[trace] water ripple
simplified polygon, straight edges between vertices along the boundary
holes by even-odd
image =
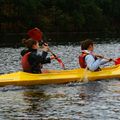
[[[11,86],[0,87],[0,119],[7,120],[44,120],[120,120],[120,83],[119,79],[113,79],[108,81],[104,80],[100,81],[84,83],[72,83],[57,85],[42,85],[25,87]],[[1,57],[0,62],[0,66],[1,70],[0,73],[7,73],[21,70],[20,61],[20,52],[23,48],[16,49],[10,48],[0,48],[0,55]],[[51,50],[61,58],[65,64],[67,69],[78,68],[79,66],[78,61],[78,57],[81,51],[79,45],[60,45],[56,46],[50,46]],[[108,43],[104,44],[96,44],[95,49],[96,49],[96,53],[100,53],[104,55],[109,58],[115,58],[120,57],[119,50],[120,52],[120,44],[114,43]],[[52,63],[44,66],[45,68],[54,69],[61,69],[58,63],[54,60]],[[109,64],[112,65],[113,63]]]

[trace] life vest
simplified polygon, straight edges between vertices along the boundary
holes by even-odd
[[[31,65],[29,63],[28,58],[31,52],[26,53],[23,57],[22,56],[21,63],[22,67],[24,72],[31,72]]]
[[[79,57],[79,64],[81,68],[86,68],[87,66],[85,60],[85,58],[87,54],[82,52],[82,53]]]
[[[79,57],[79,64],[81,68],[86,68],[87,66],[85,60],[86,55],[89,55],[87,53],[83,52],[82,53]],[[98,71],[101,70],[99,66],[97,70],[94,71]],[[93,55],[93,56],[95,59],[96,61],[97,59],[97,57]],[[91,55],[92,55],[92,54],[91,53]]]

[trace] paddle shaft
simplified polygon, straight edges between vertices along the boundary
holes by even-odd
[[[64,70],[66,69],[64,64],[61,59],[56,56],[51,50],[52,49],[48,48],[49,51],[55,58]],[[46,43],[44,43],[41,39],[41,43],[46,46],[47,46]]]
[[[52,52],[50,48],[48,48],[50,53],[57,59],[57,56]],[[41,39],[41,43],[46,46],[47,46],[45,42],[42,40]]]
[[[114,59],[103,57],[101,58],[108,60],[109,61],[111,59],[111,61],[115,62],[115,60]],[[98,57],[100,58],[102,57]]]
[[[93,53],[94,56],[105,59],[109,61],[110,61],[110,59],[112,60],[111,61],[115,62],[116,60],[110,58],[106,58],[106,57],[100,55],[94,54]],[[84,53],[88,55],[90,53],[86,53],[86,52]]]
[[[120,60],[117,59],[119,58],[115,59],[107,58],[103,56],[99,55],[94,55],[97,57],[105,59],[109,61],[109,62],[113,61],[116,65],[119,64],[120,64]]]
[[[56,60],[57,58],[57,57],[49,48],[49,52],[55,57]]]

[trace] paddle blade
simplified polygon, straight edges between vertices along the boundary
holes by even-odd
[[[41,41],[42,37],[42,31],[41,33],[40,29],[36,28],[34,28],[32,29],[27,32],[28,36],[37,41]]]
[[[115,61],[115,65],[116,65],[120,64],[120,58],[117,58]]]
[[[56,59],[62,68],[63,69],[65,69],[65,65],[64,64],[60,58],[58,58]]]

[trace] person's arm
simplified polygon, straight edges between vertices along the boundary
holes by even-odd
[[[37,56],[36,60],[40,63],[42,64],[51,63],[51,61],[50,57],[47,57],[47,55],[48,53],[44,51],[43,51],[41,56],[41,54],[37,54],[36,58]]]
[[[40,55],[44,58],[46,58],[48,54],[48,52],[44,51],[42,51],[42,55]]]
[[[106,58],[103,57],[105,56],[94,54],[98,59],[101,59],[100,64],[102,65],[108,62],[112,61],[111,57],[110,59]]]
[[[102,60],[101,58],[100,65],[101,65],[105,64],[111,61],[109,60],[107,60],[103,58]]]
[[[46,58],[42,58],[44,59],[41,61],[41,64],[51,63],[51,61],[50,57]]]

